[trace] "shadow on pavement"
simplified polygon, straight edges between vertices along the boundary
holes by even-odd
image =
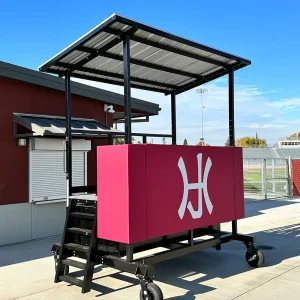
[[[155,266],[156,272],[155,281],[163,283],[186,290],[185,295],[168,298],[174,300],[195,300],[195,295],[204,294],[217,288],[208,285],[208,281],[216,278],[225,279],[239,274],[248,272],[253,269],[247,264],[245,259],[246,247],[240,242],[236,241],[223,245],[221,252],[211,248],[197,252],[168,261],[163,262]],[[249,235],[256,236],[258,246],[270,246],[271,250],[264,250],[266,260],[265,267],[277,265],[287,259],[300,255],[300,222],[298,224],[283,226],[263,231],[255,232]],[[28,243],[4,247],[0,247],[0,267],[4,266],[38,259],[51,256],[51,247],[53,243],[60,241],[60,238],[53,238]],[[124,290],[131,286],[135,286],[139,284],[138,280],[129,276],[125,273],[118,272],[111,274],[101,274],[101,265],[95,271],[92,289],[100,293],[95,297],[100,297],[117,291]],[[271,200],[269,201],[251,203],[246,205],[246,217],[250,217],[260,215],[266,210],[293,204],[300,203],[293,201],[283,201]],[[101,278],[109,277],[127,283],[123,288],[116,289],[101,285]],[[79,277],[83,272],[76,272]],[[99,285],[95,280],[100,281]]]

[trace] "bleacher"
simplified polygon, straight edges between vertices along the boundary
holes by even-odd
[[[292,159],[300,159],[300,148],[289,149],[283,148],[276,148],[278,149],[274,149],[274,150],[278,155],[280,158],[286,158],[290,157]]]
[[[278,158],[274,152],[272,148],[243,148],[243,158],[246,159],[262,159],[264,158],[269,159]]]
[[[289,157],[292,159],[300,159],[300,148],[291,149],[277,148],[243,148],[243,158],[246,159],[276,159],[274,158],[280,159],[284,159]]]

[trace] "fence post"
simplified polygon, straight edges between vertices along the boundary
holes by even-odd
[[[286,190],[288,198],[291,198],[292,196],[292,171],[291,167],[292,169],[291,157],[288,157],[286,160],[286,176],[287,188],[287,192]]]
[[[264,200],[267,200],[267,185],[266,168],[266,159],[262,159],[262,192],[264,195]]]
[[[273,193],[277,192],[276,191],[276,187],[275,176],[275,159],[272,159],[272,177]]]

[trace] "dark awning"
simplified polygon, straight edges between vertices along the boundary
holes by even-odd
[[[37,136],[60,136],[64,137],[66,134],[66,130],[65,126],[66,118],[58,116],[38,115],[32,114],[14,113],[14,122],[29,130],[32,133],[15,133],[16,136],[30,136],[28,135]],[[73,137],[95,137],[111,135],[117,133],[122,135],[123,132],[100,123],[93,119],[72,118],[71,127]]]
[[[131,87],[159,92],[167,94],[174,92],[178,94],[220,77],[228,73],[230,69],[238,70],[252,63],[247,59],[212,48],[131,20],[118,15],[114,14],[82,37],[42,65],[40,71],[56,74],[63,76],[66,70],[70,70],[71,76],[84,79],[119,85],[123,85],[123,47],[122,42],[125,35],[130,37]]]
[[[131,113],[131,121],[132,123],[145,122],[149,122],[149,114],[139,113]],[[116,123],[124,123],[125,121],[125,113],[123,112],[115,112],[113,116],[113,121]]]

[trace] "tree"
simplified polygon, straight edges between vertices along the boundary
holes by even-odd
[[[211,146],[207,143],[204,143],[201,139],[196,145],[197,146]]]
[[[261,138],[255,137],[243,137],[236,140],[236,146],[246,148],[264,148],[267,146],[266,141],[266,140]]]
[[[166,144],[166,140],[164,136],[162,139],[163,146],[164,145]]]
[[[230,140],[228,136],[226,143],[225,141],[225,146],[230,146]]]
[[[125,144],[125,142],[124,138],[115,138],[113,144],[116,145],[121,144]]]
[[[299,135],[300,133],[296,134],[298,133],[294,133],[292,134],[288,137],[286,138],[289,140],[294,140],[299,139]]]
[[[187,139],[185,137],[183,144],[184,145],[188,145]]]
[[[125,144],[125,139],[123,138],[114,138],[113,144],[116,145],[121,144]],[[136,143],[135,142],[135,140],[132,136],[132,144]]]

